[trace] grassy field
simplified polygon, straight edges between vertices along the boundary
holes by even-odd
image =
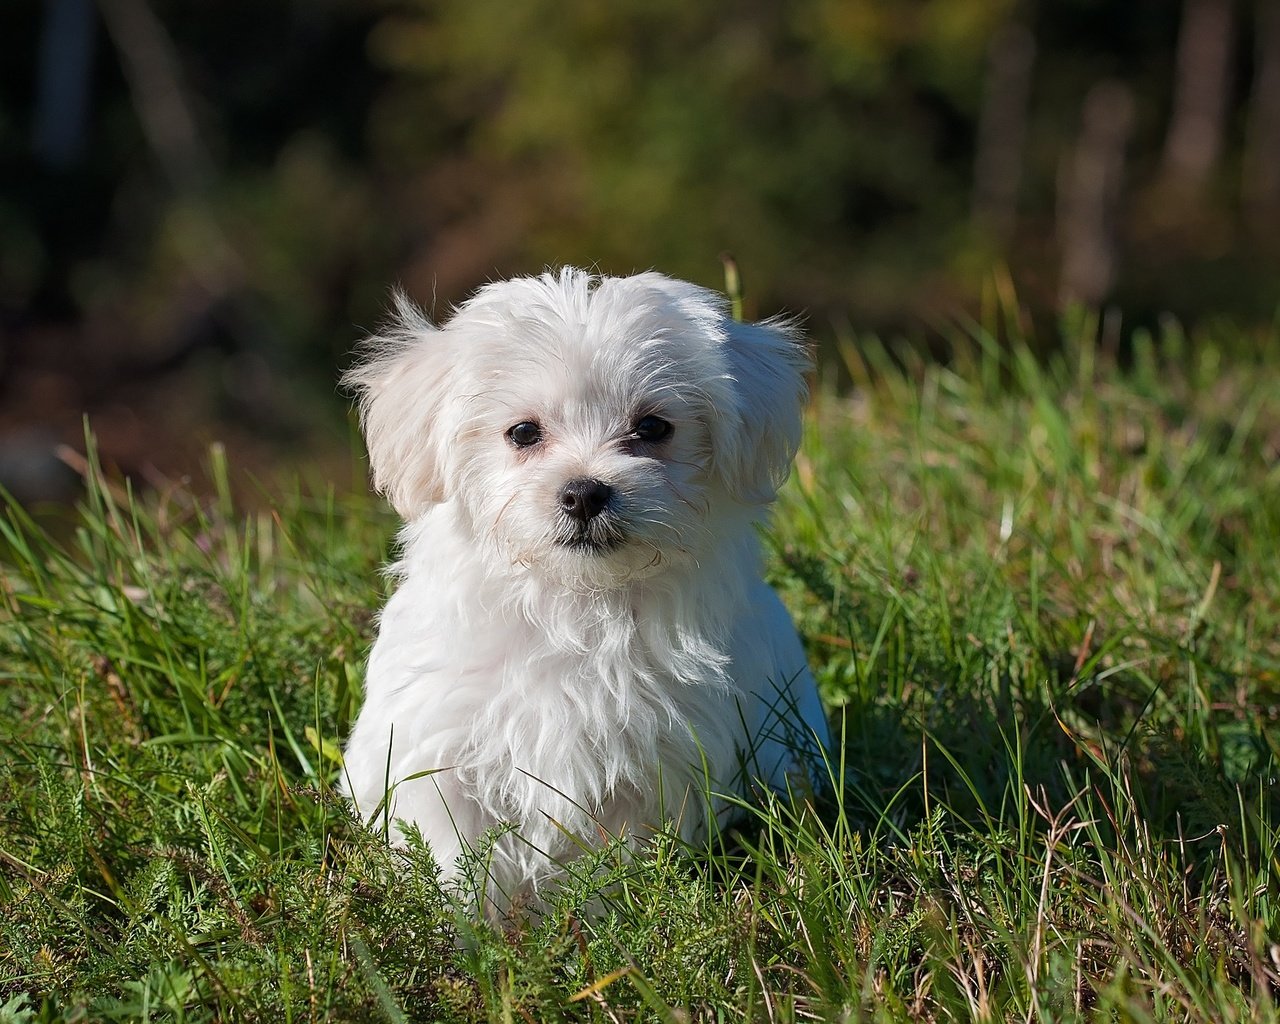
[[[994,313],[939,366],[867,342],[842,346],[853,397],[818,387],[808,438],[769,535],[770,575],[796,616],[843,742],[833,773],[843,786],[814,813],[781,804],[760,810],[705,852],[663,841],[636,864],[605,849],[543,919],[508,933],[473,924],[439,888],[426,850],[401,857],[353,822],[333,792],[340,741],[352,720],[393,521],[371,497],[298,500],[242,518],[227,488],[207,503],[177,492],[133,501],[118,484],[94,486],[72,537],[54,542],[12,511],[4,526],[0,625],[0,1022],[118,1020],[725,1021],[1277,1021],[1280,987],[1280,349],[1273,338],[1139,338],[1123,362],[1090,342],[1099,326],[1083,318],[1064,327],[1060,355],[1036,361],[1014,325]],[[607,913],[577,915],[603,884]]]

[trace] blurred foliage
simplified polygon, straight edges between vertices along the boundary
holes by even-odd
[[[846,324],[897,332],[974,306],[992,266],[1007,264],[1024,299],[1044,311],[1058,304],[1063,178],[1079,140],[1084,99],[1099,81],[1116,81],[1135,98],[1113,239],[1119,270],[1105,296],[1143,321],[1167,310],[1192,320],[1208,311],[1258,323],[1274,315],[1280,254],[1275,209],[1245,209],[1240,181],[1260,96],[1265,1],[1224,0],[1231,28],[1223,151],[1200,189],[1171,189],[1160,156],[1175,110],[1181,4],[1152,0],[1113,5],[1096,0],[787,0],[726,5],[704,0],[307,0],[185,4],[170,0],[9,0],[0,11],[0,322],[7,340],[0,398],[23,390],[3,375],[43,346],[49,324],[69,333],[60,356],[91,350],[123,367],[165,366],[200,348],[259,355],[276,374],[307,370],[328,381],[361,330],[374,324],[396,279],[428,307],[457,300],[483,279],[570,261],[619,273],[649,267],[718,285],[720,252],[731,251],[748,274],[749,314],[802,309],[818,337]],[[1005,144],[1013,162],[1005,229],[975,213],[975,166],[981,163],[986,111],[1003,86],[992,62],[1012,30],[1030,42],[1026,97],[1009,97]],[[65,34],[54,12],[81,19],[92,34],[84,121],[70,153],[56,158],[38,140],[64,114],[41,85],[50,68],[74,78],[48,51]],[[190,138],[174,131],[174,111],[190,119]]]
[[[652,263],[680,275],[714,281],[716,253],[728,248],[761,280],[803,307],[848,302],[884,310],[884,277],[946,265],[955,224],[964,220],[969,157],[964,125],[977,101],[985,42],[1009,5],[978,0],[941,0],[916,6],[841,1],[723,5],[685,2],[534,3],[512,6],[497,0],[423,5],[422,13],[385,19],[372,38],[374,55],[399,74],[429,68],[446,87],[417,90],[413,100],[469,125],[465,148],[497,180],[499,192],[518,189],[519,254],[555,262],[586,260],[621,270]]]

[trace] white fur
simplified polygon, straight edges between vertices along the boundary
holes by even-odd
[[[438,329],[401,296],[391,330],[367,343],[368,357],[345,378],[358,392],[375,484],[404,516],[397,589],[384,610],[368,668],[366,700],[345,751],[345,788],[363,815],[414,823],[448,874],[465,848],[495,825],[515,825],[493,848],[489,868],[494,904],[531,896],[600,831],[634,837],[670,817],[692,839],[718,810],[699,804],[699,793],[744,793],[751,780],[785,788],[788,773],[809,766],[828,733],[812,679],[787,612],[760,578],[755,528],[788,472],[800,435],[806,354],[787,325],[734,323],[716,294],[654,273],[612,279],[569,270],[485,286]],[[575,524],[560,508],[560,488],[579,477],[604,481],[616,493],[594,525],[613,545],[585,551],[563,543]],[[673,424],[671,437],[653,445],[636,440],[634,426],[652,414]],[[506,432],[522,420],[541,425],[542,443],[520,450]]]

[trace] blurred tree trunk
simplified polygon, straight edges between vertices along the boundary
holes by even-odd
[[[143,0],[99,0],[99,7],[113,42],[121,58],[121,66],[130,89],[138,116],[148,141],[175,189],[179,194],[201,191],[213,175],[212,162],[199,134],[190,104],[185,96],[180,69],[180,58],[166,29]]]
[[[51,0],[45,6],[38,61],[33,147],[37,156],[48,165],[57,169],[65,169],[81,159],[85,146],[96,31],[96,19],[91,0]]]
[[[1257,7],[1257,58],[1249,114],[1244,169],[1243,192],[1248,213],[1255,230],[1260,229],[1270,238],[1270,228],[1280,216],[1280,4],[1273,0],[1259,0]]]
[[[1090,306],[1100,306],[1114,285],[1118,263],[1118,229],[1120,200],[1124,176],[1125,152],[1133,125],[1135,104],[1128,86],[1110,79],[1094,85],[1084,100],[1080,138],[1060,173],[1057,232],[1061,255],[1060,300],[1064,305],[1077,302]]]
[[[205,294],[203,301],[187,303],[178,347],[154,367],[157,373],[182,362],[220,329],[231,335],[237,348],[251,351],[256,347],[279,352],[283,346],[268,322],[256,312],[246,295],[247,268],[231,237],[225,232],[207,193],[217,177],[217,167],[204,141],[183,80],[181,56],[169,32],[145,0],[97,0],[104,22],[117,51],[143,132],[174,193],[187,205],[180,250],[183,262]]]
[[[1204,186],[1218,163],[1223,148],[1232,69],[1234,30],[1233,0],[1184,0],[1177,49],[1172,111],[1163,154],[1163,172],[1167,182],[1195,191]]]
[[[1022,172],[1032,74],[1036,45],[1032,34],[1025,26],[1011,24],[1004,27],[993,37],[988,51],[985,93],[978,125],[972,201],[972,214],[975,221],[989,231],[1001,245],[1007,243],[1014,231]]]

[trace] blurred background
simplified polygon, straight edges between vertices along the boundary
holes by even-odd
[[[942,352],[936,338],[979,308],[991,280],[1008,280],[1050,340],[1054,315],[1070,302],[1124,311],[1116,336],[1171,314],[1187,325],[1226,323],[1261,345],[1280,298],[1280,10],[1275,0],[847,0],[243,0],[4,0],[0,19],[0,483],[28,501],[72,496],[77,481],[62,444],[81,450],[87,412],[107,463],[157,486],[198,472],[210,439],[222,439],[236,468],[263,476],[307,464],[343,484],[356,482],[346,401],[334,384],[355,340],[378,323],[394,281],[439,315],[481,281],[567,262],[619,273],[652,267],[720,288],[724,251],[742,267],[752,315],[799,311],[818,343],[874,331]]]

